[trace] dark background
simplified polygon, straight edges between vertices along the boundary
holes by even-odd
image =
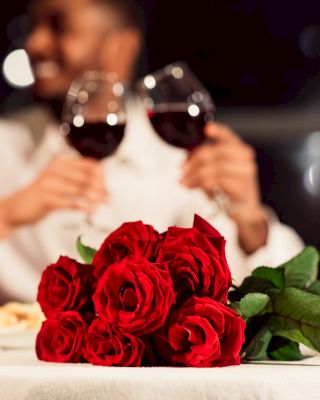
[[[151,70],[178,59],[186,60],[211,90],[218,105],[241,105],[245,104],[264,105],[272,105],[291,101],[297,98],[310,80],[316,77],[319,72],[320,58],[320,2],[315,0],[298,1],[280,0],[226,0],[222,1],[206,0],[199,0],[195,2],[161,0],[153,2],[153,17],[149,26],[149,55]]]
[[[142,0],[147,26],[146,45],[148,57],[140,74],[157,69],[173,61],[185,60],[209,89],[217,106],[217,118],[229,124],[257,149],[263,200],[276,210],[281,220],[295,227],[307,243],[320,246],[320,178],[311,191],[305,183],[311,166],[320,173],[320,132],[320,114],[320,0],[277,0],[200,0],[194,1],[170,0]],[[24,17],[16,17],[25,14],[27,1],[12,0],[2,10],[0,20],[0,60],[10,51],[23,46]],[[22,106],[29,101],[28,92],[23,90],[13,91],[0,76],[0,112],[4,113]]]

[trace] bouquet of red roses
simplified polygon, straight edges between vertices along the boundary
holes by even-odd
[[[43,324],[36,341],[36,352],[40,360],[56,362],[88,362],[96,365],[115,366],[170,366],[209,367],[235,365],[240,364],[240,352],[245,340],[245,322],[237,312],[227,306],[228,294],[231,284],[231,276],[225,255],[225,240],[215,229],[197,215],[191,229],[172,227],[160,235],[153,227],[140,222],[126,223],[108,236],[98,252],[77,242],[80,253],[87,264],[83,265],[67,257],[60,257],[56,264],[49,265],[43,273],[38,292],[38,300],[47,319]]]

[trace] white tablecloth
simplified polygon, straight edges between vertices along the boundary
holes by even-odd
[[[38,361],[32,350],[0,350],[0,400],[72,400],[76,399],[95,400],[200,400],[204,399],[211,400],[320,400],[320,358],[314,358],[307,361],[311,366],[299,365],[259,365],[247,364],[236,367],[205,369],[161,368],[118,368],[96,367],[89,365],[43,363]]]

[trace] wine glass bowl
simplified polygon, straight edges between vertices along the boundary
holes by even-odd
[[[168,143],[174,146],[191,150],[201,144],[205,141],[204,128],[205,124],[214,120],[215,106],[208,92],[186,64],[182,62],[171,64],[156,72],[147,76],[138,82],[137,87],[152,125],[160,137]]]
[[[63,112],[61,129],[70,145],[76,149],[81,155],[94,158],[100,160],[113,154],[123,139],[126,121],[124,106],[124,96],[125,88],[123,83],[119,82],[113,74],[97,71],[87,71],[80,78],[73,82],[67,95],[65,105]]]

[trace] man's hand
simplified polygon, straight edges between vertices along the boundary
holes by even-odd
[[[103,171],[102,167],[100,163],[92,159],[81,157],[76,158],[68,157],[58,157],[49,163],[38,178],[28,187],[8,198],[0,200],[0,238],[5,236],[18,227],[27,224],[34,223],[40,220],[52,211],[60,209],[70,209],[81,210],[88,213],[94,210],[98,204],[107,201],[107,193],[104,186]]]
[[[239,240],[242,247],[247,253],[252,253],[266,243],[267,237],[267,221],[265,213],[260,200],[257,169],[254,150],[246,144],[228,127],[224,125],[216,123],[206,124],[205,133],[211,143],[205,144],[194,150],[190,155],[183,168],[183,176],[181,183],[191,188],[201,187],[211,198],[214,188],[220,187],[224,191],[231,201],[231,207],[228,213],[231,218],[237,223],[239,231]]]

